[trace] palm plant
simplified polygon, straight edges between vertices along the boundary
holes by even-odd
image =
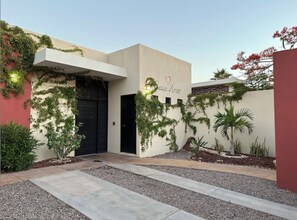
[[[218,68],[216,72],[214,72],[214,77],[210,79],[212,80],[215,80],[226,79],[230,77],[231,76],[233,75],[229,73],[223,68],[220,70]]]
[[[234,148],[235,144],[234,139],[234,135],[235,131],[243,132],[246,127],[247,129],[249,134],[253,131],[253,127],[254,127],[252,123],[253,117],[251,111],[247,109],[241,109],[235,113],[234,108],[231,104],[230,109],[226,108],[224,113],[219,112],[214,115],[216,119],[213,127],[216,133],[219,128],[221,128],[221,132],[222,136],[227,138],[230,142],[231,146],[230,147],[230,154],[234,156]],[[230,137],[229,135],[230,132]]]

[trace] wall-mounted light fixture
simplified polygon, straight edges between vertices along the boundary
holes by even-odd
[[[10,83],[17,86],[20,85],[22,85],[24,82],[24,74],[22,72],[16,71],[10,71],[12,72],[8,72],[8,78]]]

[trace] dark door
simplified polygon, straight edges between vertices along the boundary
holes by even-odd
[[[78,102],[78,107],[79,115],[76,117],[77,123],[81,123],[84,124],[80,128],[79,133],[85,135],[86,138],[81,142],[81,147],[77,150],[75,151],[76,155],[81,155],[88,154],[97,153],[97,130],[98,124],[97,126],[98,119],[97,108],[98,104],[97,101],[89,100],[83,100],[79,99]]]
[[[121,96],[121,152],[124,152],[136,154],[136,121],[135,123],[136,116],[135,95],[124,95],[126,96]]]
[[[80,123],[84,124],[80,128],[79,133],[85,135],[86,138],[81,142],[81,147],[75,151],[75,155],[81,155],[90,154],[107,151],[107,83],[99,81],[90,80],[82,79],[78,79],[76,83],[78,93],[77,98],[78,111],[79,113],[76,117],[76,124]]]

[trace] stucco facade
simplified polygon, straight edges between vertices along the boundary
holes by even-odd
[[[52,38],[53,43],[55,48],[66,49],[77,47],[83,50],[83,58],[79,52],[67,53],[55,50],[42,48],[36,53],[35,58],[34,65],[38,66],[57,67],[64,70],[64,72],[73,73],[87,70],[91,76],[98,77],[108,85],[107,100],[108,109],[107,114],[107,144],[106,149],[108,152],[128,154],[123,152],[121,146],[121,129],[123,129],[121,122],[121,97],[127,95],[135,95],[139,90],[143,90],[145,85],[145,80],[149,77],[153,77],[159,85],[159,88],[155,95],[157,95],[159,100],[164,103],[166,98],[170,98],[172,104],[176,104],[178,99],[186,101],[188,95],[191,91],[191,64],[164,53],[139,44],[107,54],[102,52],[72,44],[71,43]],[[165,138],[156,137],[152,139],[152,144],[145,152],[141,151],[140,137],[135,129],[136,145],[135,153],[128,153],[139,157],[146,157],[164,153],[169,151],[168,143]],[[35,137],[43,143],[36,151],[39,160],[47,159],[54,156],[52,152],[48,150],[46,143],[45,130],[35,129],[31,122],[30,127]],[[177,139],[177,143],[181,148],[186,140],[186,135],[184,131],[184,126],[180,123],[176,128]],[[180,114],[178,109],[174,109],[168,112],[170,118],[180,119]],[[30,115],[33,119],[37,117],[36,109],[30,108]],[[51,88],[54,84],[44,83],[41,89]],[[30,89],[32,89],[37,77],[33,74],[32,84]],[[66,86],[75,86],[77,82],[73,81]],[[70,154],[75,156],[75,151]],[[33,33],[31,31],[26,32]]]
[[[135,94],[140,90],[144,90],[145,81],[148,77],[152,77],[159,83],[159,88],[155,94],[161,102],[165,103],[165,98],[167,97],[171,98],[172,104],[176,104],[178,98],[187,101],[187,96],[190,92],[191,76],[191,64],[156,50],[147,47],[143,45],[137,44],[137,45],[109,54],[109,58],[108,61],[112,64],[127,68],[128,72],[128,76],[126,79],[109,82],[109,96],[108,133],[108,152],[120,153],[120,131],[121,127],[120,120],[120,96],[125,95]],[[154,138],[151,146],[146,151],[142,152],[140,144],[140,138],[137,134],[136,139],[136,155],[140,157],[150,156],[168,152],[169,149],[164,138]],[[178,126],[176,131],[179,137],[184,136],[184,130]],[[181,146],[183,142],[183,138],[179,138],[178,141],[179,146]],[[169,114],[174,115],[174,112],[179,110],[173,110]]]

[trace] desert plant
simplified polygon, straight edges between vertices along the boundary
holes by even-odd
[[[241,152],[241,143],[237,138],[234,142],[234,153],[236,154],[240,154]]]
[[[38,141],[33,137],[29,129],[18,124],[13,122],[8,123],[0,126],[0,133],[1,151],[0,155],[1,169],[3,171],[20,171],[30,167],[36,158],[36,154],[32,151],[38,146]]]
[[[252,144],[251,143],[250,150],[250,154],[253,156],[259,157],[261,158],[267,156],[268,156],[269,152],[269,148],[266,148],[265,140],[265,138],[263,143],[258,142],[258,136]]]
[[[200,154],[200,147],[204,147],[207,143],[206,141],[203,141],[204,136],[200,137],[202,138],[197,137],[197,140],[194,138],[191,139],[191,144],[195,146],[193,147],[191,148],[193,149],[191,149],[197,159],[199,158]]]
[[[83,125],[80,124],[79,126],[75,126],[73,117],[70,117],[65,120],[64,124],[54,127],[53,123],[50,122],[46,127],[47,128],[47,132],[46,136],[48,139],[48,148],[56,155],[58,160],[64,160],[70,153],[71,152],[79,148],[80,146],[81,141],[86,137],[83,135],[78,134],[79,127]]]
[[[217,151],[219,155],[220,155],[223,150],[224,150],[224,146],[221,144],[220,144],[218,139],[216,137],[215,139],[215,144],[213,145],[213,149]]]
[[[222,136],[227,138],[230,142],[230,154],[234,156],[234,146],[235,144],[234,139],[234,135],[235,131],[240,131],[241,133],[244,131],[244,127],[248,129],[249,135],[253,130],[253,125],[251,121],[253,120],[253,117],[249,109],[241,109],[235,113],[234,108],[232,105],[228,108],[225,108],[225,112],[224,113],[218,112],[215,116],[216,119],[213,127],[216,133],[219,127],[221,127],[221,132]],[[228,132],[230,129],[230,138]]]
[[[165,139],[170,142],[166,145],[170,147],[168,148],[172,151],[176,152],[178,149],[178,145],[176,143],[176,139],[177,139],[175,131],[175,127],[173,126],[174,127],[170,129],[169,134],[170,136]]]

